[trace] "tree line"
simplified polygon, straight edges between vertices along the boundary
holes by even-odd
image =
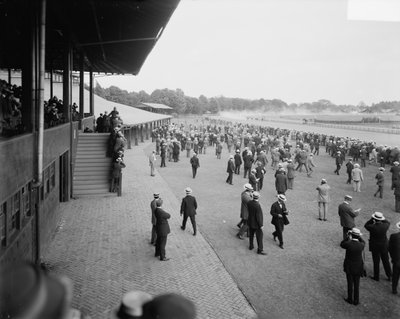
[[[327,112],[357,112],[374,113],[389,112],[400,113],[400,101],[384,101],[368,106],[362,102],[357,105],[337,105],[326,99],[321,99],[315,102],[295,103],[287,103],[279,99],[273,99],[271,100],[262,98],[253,100],[241,98],[233,98],[221,96],[213,97],[207,97],[201,94],[198,98],[194,97],[186,96],[181,89],[172,90],[168,89],[156,89],[150,94],[142,90],[138,92],[129,92],[113,85],[108,88],[104,88],[97,82],[94,89],[94,93],[110,101],[132,106],[136,106],[140,103],[157,103],[166,105],[173,108],[176,114],[199,114],[210,113],[215,114],[221,111],[227,111],[268,112],[286,112],[288,111],[299,112],[303,111],[312,113]]]

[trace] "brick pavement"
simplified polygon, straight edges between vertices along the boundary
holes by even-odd
[[[148,162],[143,150],[150,142],[146,142],[125,152],[125,162],[128,166],[123,172],[123,188],[122,197],[100,197],[72,200],[61,205],[63,216],[49,249],[44,255],[45,262],[49,264],[51,271],[66,275],[74,281],[73,306],[92,318],[108,318],[111,310],[118,305],[124,292],[131,290],[143,290],[155,295],[168,292],[178,292],[195,302],[197,309],[197,318],[256,318],[255,312],[201,232],[195,237],[192,234],[190,221],[186,231],[180,230],[179,201],[159,174],[154,177],[150,177]],[[170,224],[171,230],[167,244],[167,256],[172,259],[167,262],[160,262],[154,255],[154,248],[149,244],[151,228],[149,203],[155,190],[160,192],[164,202],[163,208],[171,214]]]

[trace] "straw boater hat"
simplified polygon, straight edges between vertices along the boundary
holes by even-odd
[[[352,200],[352,196],[348,195],[345,195],[344,199],[346,200],[350,200],[351,201]]]
[[[397,165],[398,167],[399,163],[398,161],[394,161],[393,163],[396,167]]]
[[[379,221],[385,220],[385,218],[381,212],[374,212],[376,213],[372,214],[372,218],[376,220],[381,220]]]
[[[285,202],[286,200],[286,196],[282,194],[278,194],[280,195],[277,195],[278,199]]]
[[[361,231],[357,228],[352,228],[350,232],[353,236],[360,237],[362,235]]]
[[[321,183],[325,184],[326,182],[327,184],[327,180],[323,178],[321,179]]]
[[[186,194],[188,195],[192,193],[192,189],[189,187],[188,186],[185,190]]]
[[[381,172],[385,171],[385,168],[381,167],[380,166],[379,171],[383,171]]]
[[[155,199],[159,198],[160,193],[157,192],[156,191],[153,195]]]
[[[143,305],[153,299],[151,295],[145,292],[141,291],[131,291],[123,295],[120,305],[113,310],[110,317],[112,319],[136,318],[142,317],[143,313]]]
[[[396,222],[396,226],[399,230],[400,228],[400,222],[398,222],[397,224]]]
[[[253,190],[253,188],[251,184],[247,183],[244,185],[244,189],[247,190]]]

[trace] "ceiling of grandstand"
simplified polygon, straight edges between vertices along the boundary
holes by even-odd
[[[46,69],[63,70],[65,49],[69,42],[74,54],[73,70],[79,70],[82,56],[84,71],[88,71],[124,74],[137,74],[157,41],[177,6],[180,0],[55,0],[47,0],[46,15]],[[31,18],[29,14],[32,4],[42,0],[0,0],[0,30],[3,30],[1,37],[0,62],[0,68],[8,68],[21,69],[24,61],[28,55],[27,36],[31,28],[29,22]]]

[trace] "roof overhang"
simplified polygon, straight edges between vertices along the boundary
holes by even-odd
[[[80,70],[82,65],[84,71],[124,74],[137,74],[162,33],[180,0],[62,0],[52,1],[46,0],[46,69],[62,70],[64,66],[66,48],[71,48],[74,57],[72,66],[73,70]],[[0,67],[7,68],[22,68],[22,51],[27,49],[24,35],[29,27],[26,20],[30,20],[29,14],[32,4],[36,0],[1,0],[0,5],[0,29],[5,30],[11,30],[2,34],[4,47],[0,51]]]

